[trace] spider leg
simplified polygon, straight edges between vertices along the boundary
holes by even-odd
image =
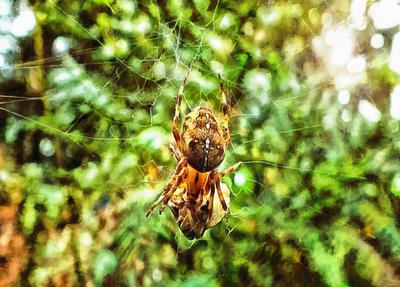
[[[198,209],[202,207],[204,198],[210,191],[211,186],[213,183],[213,173],[211,172],[208,176],[204,184],[199,193],[199,195],[196,201],[196,208]]]
[[[210,197],[208,203],[208,211],[207,226],[210,222],[212,217],[213,207],[213,203],[215,190],[215,186],[213,183],[211,186]]]
[[[148,217],[157,205],[160,204],[163,199],[168,192],[171,188],[177,181],[179,177],[179,175],[186,166],[187,162],[186,163],[186,159],[181,159],[177,166],[176,170],[173,177],[172,178],[164,189],[162,193],[159,197],[149,208],[148,212],[146,213],[146,217]]]
[[[207,195],[210,191],[211,183],[212,183],[211,178],[211,173],[210,173],[204,186],[204,189],[201,191],[203,191],[203,195]]]
[[[161,214],[172,195],[182,181],[182,177],[186,169],[184,167],[178,175],[174,175],[173,177],[165,188],[160,196],[150,207],[146,215],[146,217],[148,217],[154,209],[155,207],[161,203],[162,203],[162,205],[159,212]]]
[[[239,162],[234,165],[230,167],[219,173],[219,179],[221,179],[225,176],[236,171],[240,166],[241,164],[241,162]]]
[[[178,149],[182,148],[181,147],[181,140],[178,127],[180,119],[180,108],[182,100],[183,93],[187,78],[189,73],[185,76],[185,77],[180,86],[178,91],[175,109],[175,113],[173,121],[173,125],[172,129],[173,131],[173,135],[177,144]]]
[[[199,195],[198,201],[196,206],[201,208],[202,204],[203,204],[204,190],[205,189],[202,189]]]
[[[219,199],[224,210],[226,211],[227,209],[227,205],[224,198],[221,188],[220,181],[220,179],[217,179],[215,182],[216,187]]]
[[[168,189],[162,199],[162,204],[159,211],[159,214],[161,214],[165,208],[168,202],[176,190],[182,182],[184,177],[186,176],[188,171],[186,167],[184,168],[183,168],[177,177],[174,184],[172,186],[169,190]]]
[[[223,117],[224,115],[222,126],[223,126],[225,141],[225,146],[228,146],[230,142],[230,138],[229,121],[230,110],[229,105],[227,99],[227,95],[224,89],[222,81],[220,74],[218,74],[219,81],[220,85],[221,95],[223,107],[222,106],[223,113]]]
[[[168,147],[169,149],[172,153],[178,162],[183,158],[183,156],[181,152],[177,147],[177,146],[173,144],[169,144]]]

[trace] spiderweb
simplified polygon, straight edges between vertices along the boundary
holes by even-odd
[[[181,25],[184,20],[180,18],[172,20],[168,23],[164,23],[159,19],[158,25],[160,29],[155,32],[152,39],[159,40],[165,36],[167,42],[172,48],[172,53],[162,54],[157,57],[148,56],[144,58],[143,62],[157,63],[161,57],[172,58],[178,66],[185,70],[211,73],[204,68],[209,67],[209,63],[197,63],[198,57],[204,48],[208,48],[208,44],[204,42],[204,36],[207,30],[215,26],[215,16],[218,9],[218,4],[214,11],[214,15],[209,23],[202,27],[194,27],[201,34],[200,41],[182,43],[181,30]],[[22,115],[4,105],[21,104],[28,101],[46,101],[55,95],[46,95],[38,97],[31,97],[3,94],[1,103],[3,111],[26,120],[69,140],[76,142],[76,138],[82,138],[95,141],[128,141],[130,136],[114,137],[99,137],[82,135],[74,137],[72,131],[79,118],[63,131],[53,126],[38,121],[33,117]],[[118,82],[127,72],[131,72],[148,82],[160,88],[147,110],[149,114],[149,119],[147,123],[139,126],[144,128],[156,125],[161,122],[154,122],[153,110],[162,94],[165,88],[158,81],[135,72],[127,63],[128,59],[117,57],[112,61],[79,62],[78,64],[84,67],[113,64],[113,74],[96,93],[101,94],[107,87]],[[80,50],[72,49],[69,53],[73,58],[89,56],[104,48],[106,44],[99,40],[86,28],[57,3],[49,1],[64,17],[66,21],[72,22],[88,37],[99,44],[99,48],[89,48]],[[16,72],[32,69],[39,67],[50,70],[64,66],[63,59],[66,55],[59,55],[38,60],[28,61],[14,65]],[[232,108],[237,113],[232,118],[253,118],[259,115],[247,114],[241,111],[241,102],[246,101],[248,96],[244,94],[241,98],[234,102]],[[277,106],[307,96],[312,90],[305,90],[299,95],[291,97],[274,99],[272,105]],[[323,127],[320,122],[312,125],[277,131],[281,134],[285,134],[310,129],[317,131]],[[245,161],[242,165],[262,164],[271,165],[276,167],[297,170],[301,168],[294,166],[289,166],[267,161]],[[182,46],[196,49],[195,53],[190,61],[183,61],[179,50]],[[290,61],[299,54],[310,49],[311,43],[307,43],[301,50],[283,60],[282,65]],[[200,99],[207,103],[211,102],[211,95],[200,88]],[[240,84],[227,81],[230,91],[244,90]],[[256,136],[250,125],[249,128],[253,139],[244,142],[248,144],[264,140]],[[173,82],[176,88],[182,78],[182,74],[178,79],[165,76],[164,82]],[[322,83],[312,88],[316,90],[332,84],[332,80],[326,80]],[[299,19],[315,38],[315,33],[303,18]],[[232,132],[233,139],[240,137],[240,133]],[[144,87],[137,86],[137,93],[144,91]],[[185,95],[185,101],[190,110],[190,102]],[[174,94],[170,94],[171,98],[171,104],[174,104]],[[169,35],[173,36],[175,40],[171,42]],[[106,116],[95,110],[102,118]],[[232,148],[235,152],[235,142],[233,141]],[[185,24],[195,26],[191,21]],[[142,99],[138,99],[138,103],[142,103]],[[122,94],[114,97],[124,97]]]
[[[220,4],[219,0],[212,11],[211,20],[202,25],[191,22],[184,16],[185,10],[166,21],[161,17],[152,25],[156,28],[144,36],[138,36],[134,40],[137,46],[144,44],[151,52],[147,55],[133,44],[127,52],[110,51],[110,42],[105,37],[117,38],[117,33],[111,28],[100,37],[89,27],[84,26],[68,9],[58,2],[48,1],[62,20],[75,29],[75,33],[96,47],[85,47],[75,42],[79,48],[70,48],[67,52],[15,64],[15,74],[28,74],[32,71],[44,71],[50,83],[46,90],[39,90],[40,96],[15,95],[4,90],[0,96],[0,110],[6,113],[5,119],[24,120],[25,125],[35,127],[54,141],[61,138],[64,143],[72,142],[87,154],[86,161],[96,160],[95,148],[110,144],[117,150],[135,152],[143,158],[135,159],[140,176],[134,181],[121,184],[115,179],[108,183],[115,189],[124,191],[140,189],[139,195],[149,199],[157,193],[142,192],[144,185],[153,191],[160,190],[171,175],[175,164],[173,157],[167,155],[167,143],[172,141],[171,127],[176,93],[179,85],[186,73],[190,71],[188,84],[185,92],[183,114],[198,104],[208,104],[218,111],[221,106],[218,92],[217,73],[223,74],[225,87],[231,96],[231,126],[232,141],[226,160],[220,168],[227,167],[238,161],[243,161],[239,175],[226,180],[231,187],[232,201],[242,193],[248,193],[245,183],[240,183],[242,175],[256,192],[249,195],[252,200],[245,203],[264,204],[265,193],[271,192],[271,186],[260,173],[267,166],[273,170],[289,170],[294,178],[302,179],[315,169],[306,163],[279,156],[279,147],[269,141],[274,135],[284,141],[285,137],[293,139],[298,134],[324,134],[329,127],[329,116],[319,117],[307,112],[302,113],[294,123],[285,117],[285,110],[297,104],[300,110],[303,101],[312,96],[316,101],[309,101],[308,105],[317,105],[326,98],[332,102],[333,94],[337,93],[337,83],[330,73],[322,72],[329,69],[323,59],[308,61],[317,65],[305,66],[301,62],[303,57],[318,57],[312,47],[320,33],[310,22],[308,18],[296,10],[297,4],[289,1],[298,17],[298,24],[306,29],[302,33],[307,42],[297,46],[295,40],[292,46],[278,43],[285,54],[276,65],[271,58],[269,68],[274,71],[268,74],[285,72],[293,76],[290,89],[284,90],[279,87],[269,87],[266,92],[271,93],[263,104],[252,95],[251,85],[271,85],[270,81],[257,84],[257,74],[246,83],[247,66],[252,69],[258,65],[244,66],[240,73],[236,73],[236,67],[228,62],[226,66],[205,54],[217,53],[213,47],[220,39],[212,34],[217,29]],[[46,119],[45,115],[63,107],[63,102],[68,100],[75,111],[72,121],[57,126]],[[232,208],[231,217],[238,219],[233,226],[226,225],[227,232],[220,248],[243,219],[241,212],[249,207],[239,204],[239,209]],[[20,112],[20,107],[27,103],[36,101],[43,104],[44,111],[37,114]],[[106,128],[100,132],[94,131],[82,124],[90,116],[93,123],[101,119]],[[324,11],[333,17],[340,17],[325,0],[321,6],[308,8]],[[273,122],[268,120],[269,114],[273,114],[275,109],[281,111],[282,122],[277,122],[280,113]],[[336,26],[350,25],[347,17],[342,15],[341,20],[335,22]],[[350,174],[347,179],[363,182],[366,177]],[[196,243],[192,241],[187,247],[177,246],[177,256]],[[247,53],[238,43],[243,39],[235,39],[235,51]],[[333,176],[337,175],[328,169],[320,169],[314,172]],[[260,146],[265,147],[267,159],[257,153]],[[267,9],[278,4],[266,2],[258,5]],[[148,145],[157,151],[146,151],[143,145]],[[297,143],[300,147],[308,142],[306,138]],[[368,98],[376,108],[375,100],[367,93]],[[176,240],[183,240],[181,233],[176,233]],[[338,123],[340,129],[349,130],[342,123]],[[258,64],[265,72],[268,65]],[[252,33],[259,34],[262,43],[262,31]],[[139,140],[143,140],[142,146],[135,143]],[[86,97],[84,93],[91,93],[92,97]],[[368,69],[374,68],[373,64],[368,64]],[[65,94],[62,89],[66,89],[71,94]],[[130,195],[132,202],[138,199]],[[283,192],[282,197],[291,198]],[[145,9],[138,4],[136,9]],[[275,127],[264,126],[276,123]],[[314,73],[321,77],[310,77]],[[272,80],[268,77],[259,80]],[[145,133],[151,127],[151,133]],[[262,109],[269,110],[265,114]]]

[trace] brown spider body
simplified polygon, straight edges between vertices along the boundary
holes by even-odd
[[[208,172],[218,167],[224,158],[225,152],[225,142],[223,136],[222,130],[219,125],[214,113],[210,108],[201,106],[196,108],[188,114],[185,118],[183,125],[181,137],[182,139],[182,149],[183,155],[188,159],[188,164],[201,173]]]
[[[179,88],[172,131],[177,144],[170,147],[178,162],[175,174],[164,189],[161,195],[150,207],[147,213],[147,217],[157,205],[161,203],[160,213],[164,210],[165,206],[169,206],[180,228],[188,238],[201,237],[206,229],[215,225],[228,213],[228,206],[225,200],[220,181],[224,176],[235,171],[241,163],[236,164],[221,172],[217,172],[216,168],[221,164],[225,156],[225,151],[230,142],[230,134],[228,126],[229,112],[229,107],[226,100],[226,96],[220,79],[223,108],[223,119],[221,125],[212,109],[202,106],[195,108],[185,118],[182,128],[182,132],[179,132],[180,106],[186,78]],[[220,205],[214,202],[214,197],[218,197]]]
[[[200,200],[199,197],[203,190],[205,190],[208,179],[210,173],[208,172],[205,173],[197,171],[197,170],[189,165],[188,166],[188,174],[186,180],[186,188],[187,198],[191,203],[195,203],[195,202]]]

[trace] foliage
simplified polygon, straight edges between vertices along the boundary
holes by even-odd
[[[400,286],[400,209],[399,120],[393,116],[390,95],[400,78],[388,65],[387,48],[398,26],[384,31],[387,42],[381,50],[372,48],[369,41],[376,31],[365,10],[361,16],[366,25],[362,30],[348,12],[353,8],[351,1],[189,1],[67,0],[31,1],[36,26],[29,35],[21,36],[0,28],[0,37],[16,42],[14,49],[0,50],[0,137],[0,219],[16,220],[14,216],[4,216],[7,207],[18,209],[19,230],[0,233],[0,269],[9,267],[10,257],[1,253],[13,235],[17,237],[26,253],[18,278],[11,279],[22,286],[371,286]],[[185,238],[168,212],[145,219],[146,208],[168,181],[176,163],[168,149],[177,88],[189,69],[190,73],[185,91],[184,112],[199,104],[206,104],[218,111],[221,107],[217,74],[221,74],[231,98],[232,112],[230,123],[232,141],[221,169],[242,160],[242,166],[236,174],[223,180],[232,190],[230,218],[206,232],[202,239],[190,241]],[[13,21],[25,6],[16,2],[8,15],[0,14],[0,22]],[[363,70],[357,64],[368,59]],[[335,51],[343,41],[346,49]],[[350,51],[345,63],[339,62]]]

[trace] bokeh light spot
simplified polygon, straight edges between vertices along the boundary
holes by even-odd
[[[384,43],[384,39],[383,35],[379,33],[375,33],[371,38],[370,43],[373,48],[378,49],[383,47]]]
[[[23,37],[29,34],[34,28],[36,24],[36,21],[35,16],[32,10],[27,7],[22,7],[22,11],[20,13],[13,21],[11,28],[11,32],[14,36],[19,37]]]
[[[244,174],[240,172],[236,172],[234,177],[234,181],[235,185],[240,187],[244,186],[246,182],[246,178]]]
[[[397,85],[393,90],[390,97],[391,98],[390,107],[390,113],[391,117],[397,120],[400,120],[400,85]]]
[[[370,102],[366,100],[361,100],[359,103],[358,108],[360,113],[364,118],[370,122],[375,123],[379,121],[381,117],[381,114],[379,110]]]
[[[393,38],[391,52],[390,51],[389,65],[390,69],[398,74],[400,74],[400,32],[397,32]]]
[[[350,99],[350,92],[347,90],[341,90],[338,94],[338,102],[343,105],[345,105],[349,103]]]
[[[55,151],[54,145],[53,144],[51,140],[47,138],[45,138],[41,140],[39,146],[41,153],[47,157],[50,157],[54,155]]]

